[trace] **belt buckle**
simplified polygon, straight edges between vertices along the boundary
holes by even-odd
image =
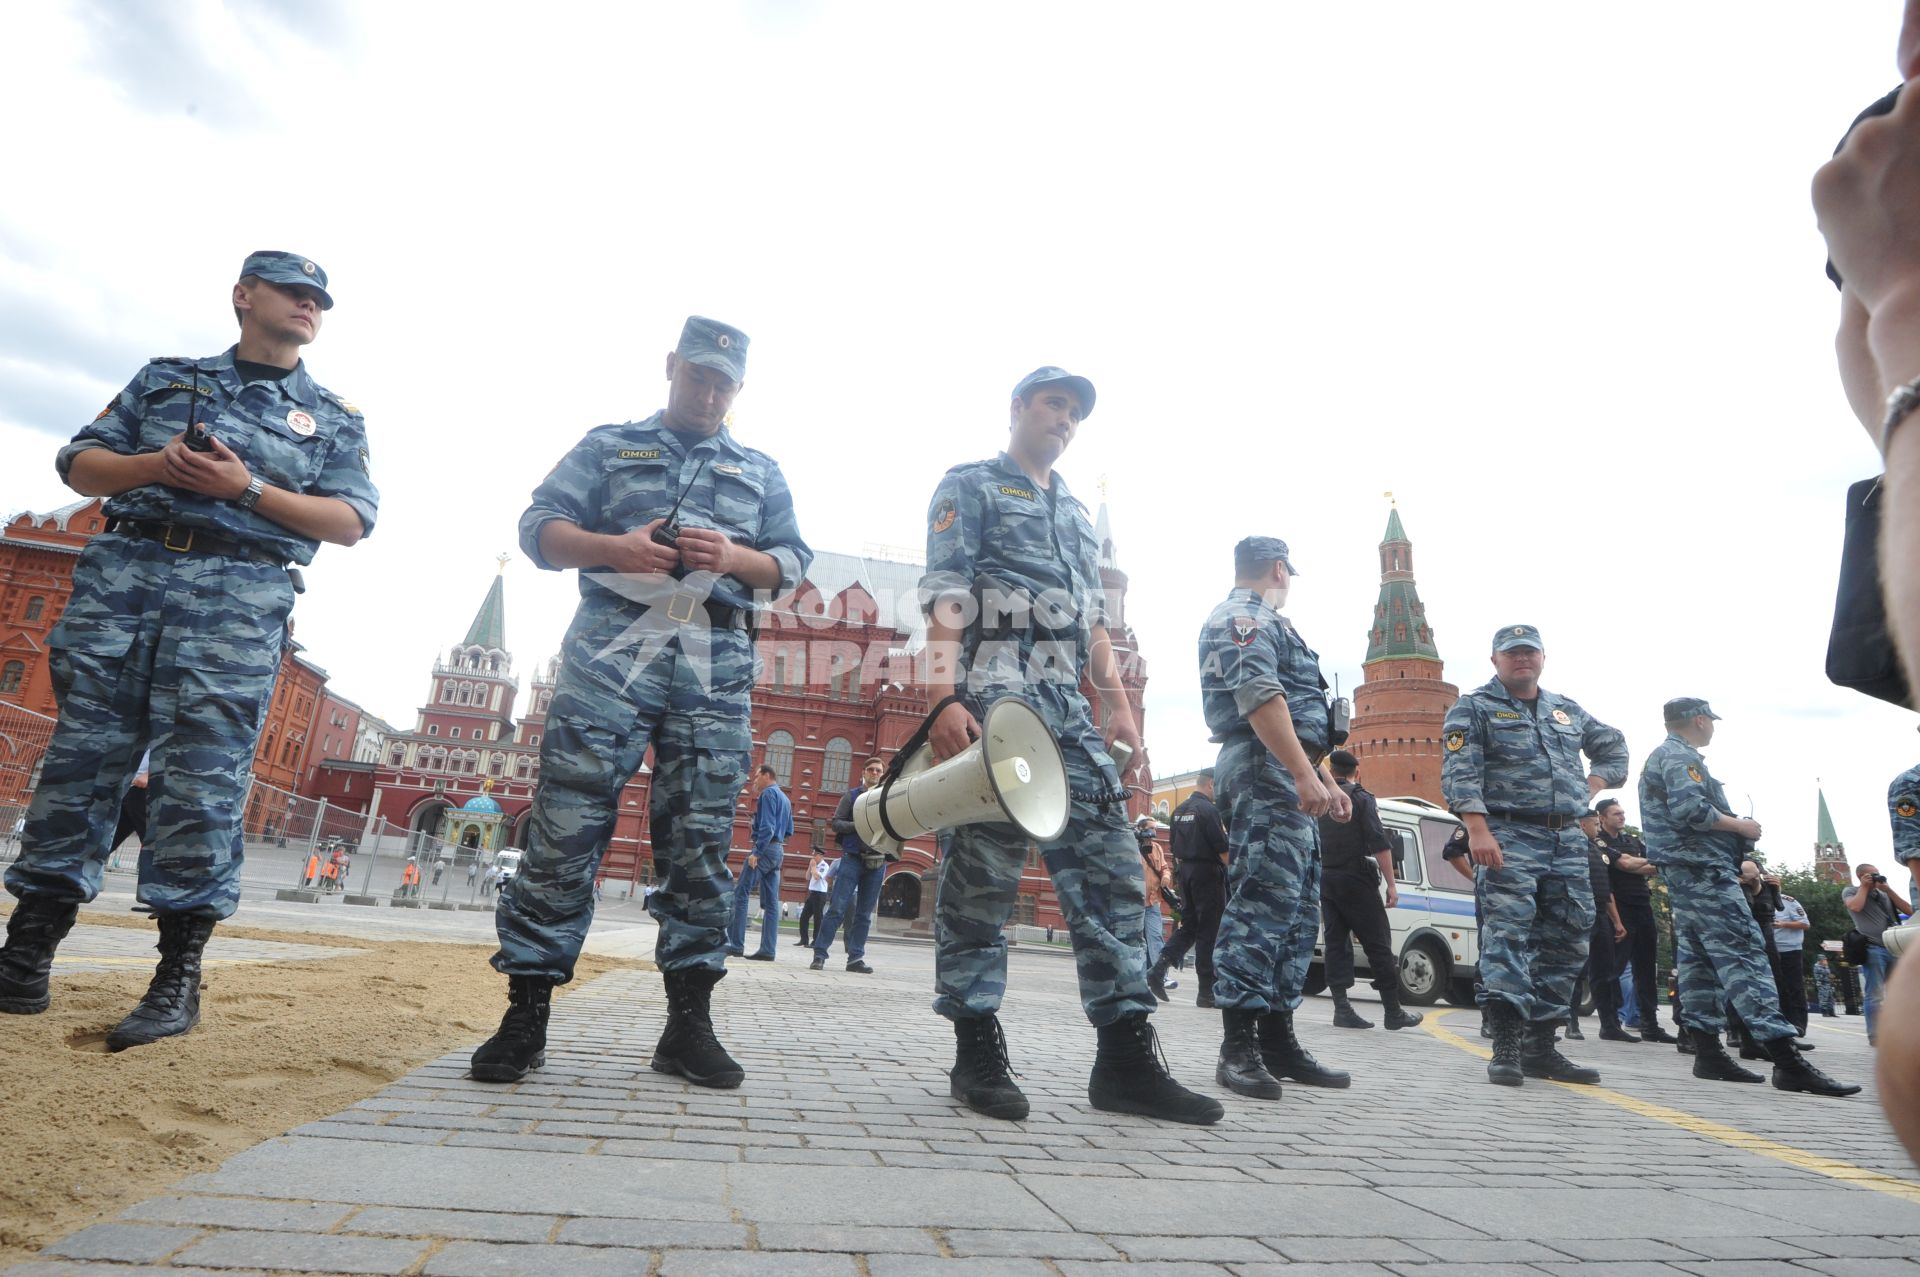
[[[193,543],[195,531],[190,528],[180,528],[176,525],[167,523],[162,541],[164,548],[174,552],[185,552],[191,550]],[[184,543],[175,545],[174,540],[175,531],[184,531],[186,539]]]
[[[667,610],[668,617],[678,624],[686,624],[692,620],[697,599],[690,593],[682,591],[675,594],[670,600]]]

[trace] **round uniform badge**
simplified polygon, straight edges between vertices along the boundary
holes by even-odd
[[[1552,712],[1552,716],[1555,721],[1562,725],[1570,725],[1571,721],[1570,716],[1563,710],[1557,709]]]
[[[311,436],[316,431],[316,423],[314,418],[303,410],[295,410],[287,415],[286,422],[288,428],[298,435],[305,437]]]
[[[1916,804],[1915,799],[1903,797],[1896,806],[1897,815],[1903,818],[1911,818],[1920,813],[1920,804]]]
[[[301,269],[303,273],[310,276],[315,274],[317,269],[316,265],[310,261],[303,261],[301,265]]]
[[[716,336],[716,343],[719,348],[724,350],[730,348],[731,344],[730,334],[721,333]]]

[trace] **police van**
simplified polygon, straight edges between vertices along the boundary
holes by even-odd
[[[1399,903],[1388,911],[1393,950],[1398,955],[1401,998],[1408,1005],[1430,1005],[1445,997],[1459,1005],[1472,1005],[1472,988],[1478,961],[1478,937],[1472,880],[1443,858],[1442,851],[1462,822],[1441,807],[1416,797],[1379,798],[1379,816],[1391,848]],[[1316,940],[1315,970],[1310,973],[1308,988],[1323,987],[1324,930]],[[1354,942],[1356,982],[1363,985],[1372,978],[1365,954]]]

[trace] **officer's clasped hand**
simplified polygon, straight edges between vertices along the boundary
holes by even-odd
[[[677,549],[681,563],[691,570],[712,572],[718,575],[729,575],[733,570],[739,547],[722,533],[712,529],[684,525],[677,533]]]
[[[671,546],[663,546],[652,540],[651,533],[666,520],[658,519],[639,528],[611,537],[605,566],[617,572],[637,574],[669,573],[682,561],[679,552]]]
[[[962,752],[980,737],[980,726],[964,705],[956,701],[941,710],[927,736],[934,762],[941,762]]]
[[[169,486],[222,500],[234,500],[245,492],[252,477],[245,463],[216,436],[206,436],[210,450],[200,451],[187,447],[184,433],[174,437],[162,451],[163,482]]]

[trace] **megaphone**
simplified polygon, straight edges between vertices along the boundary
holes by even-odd
[[[1919,948],[1915,943],[1920,937],[1920,923],[1911,922],[1907,924],[1888,928],[1883,933],[1882,942],[1887,951],[1897,959],[1909,946]]]
[[[896,859],[903,842],[926,833],[969,823],[1010,822],[1036,842],[1052,841],[1064,831],[1069,815],[1070,792],[1062,753],[1043,717],[1017,697],[1003,697],[987,709],[979,739],[960,753],[935,766],[930,745],[922,744],[907,757],[895,775],[859,795],[851,813],[859,838],[868,846]]]

